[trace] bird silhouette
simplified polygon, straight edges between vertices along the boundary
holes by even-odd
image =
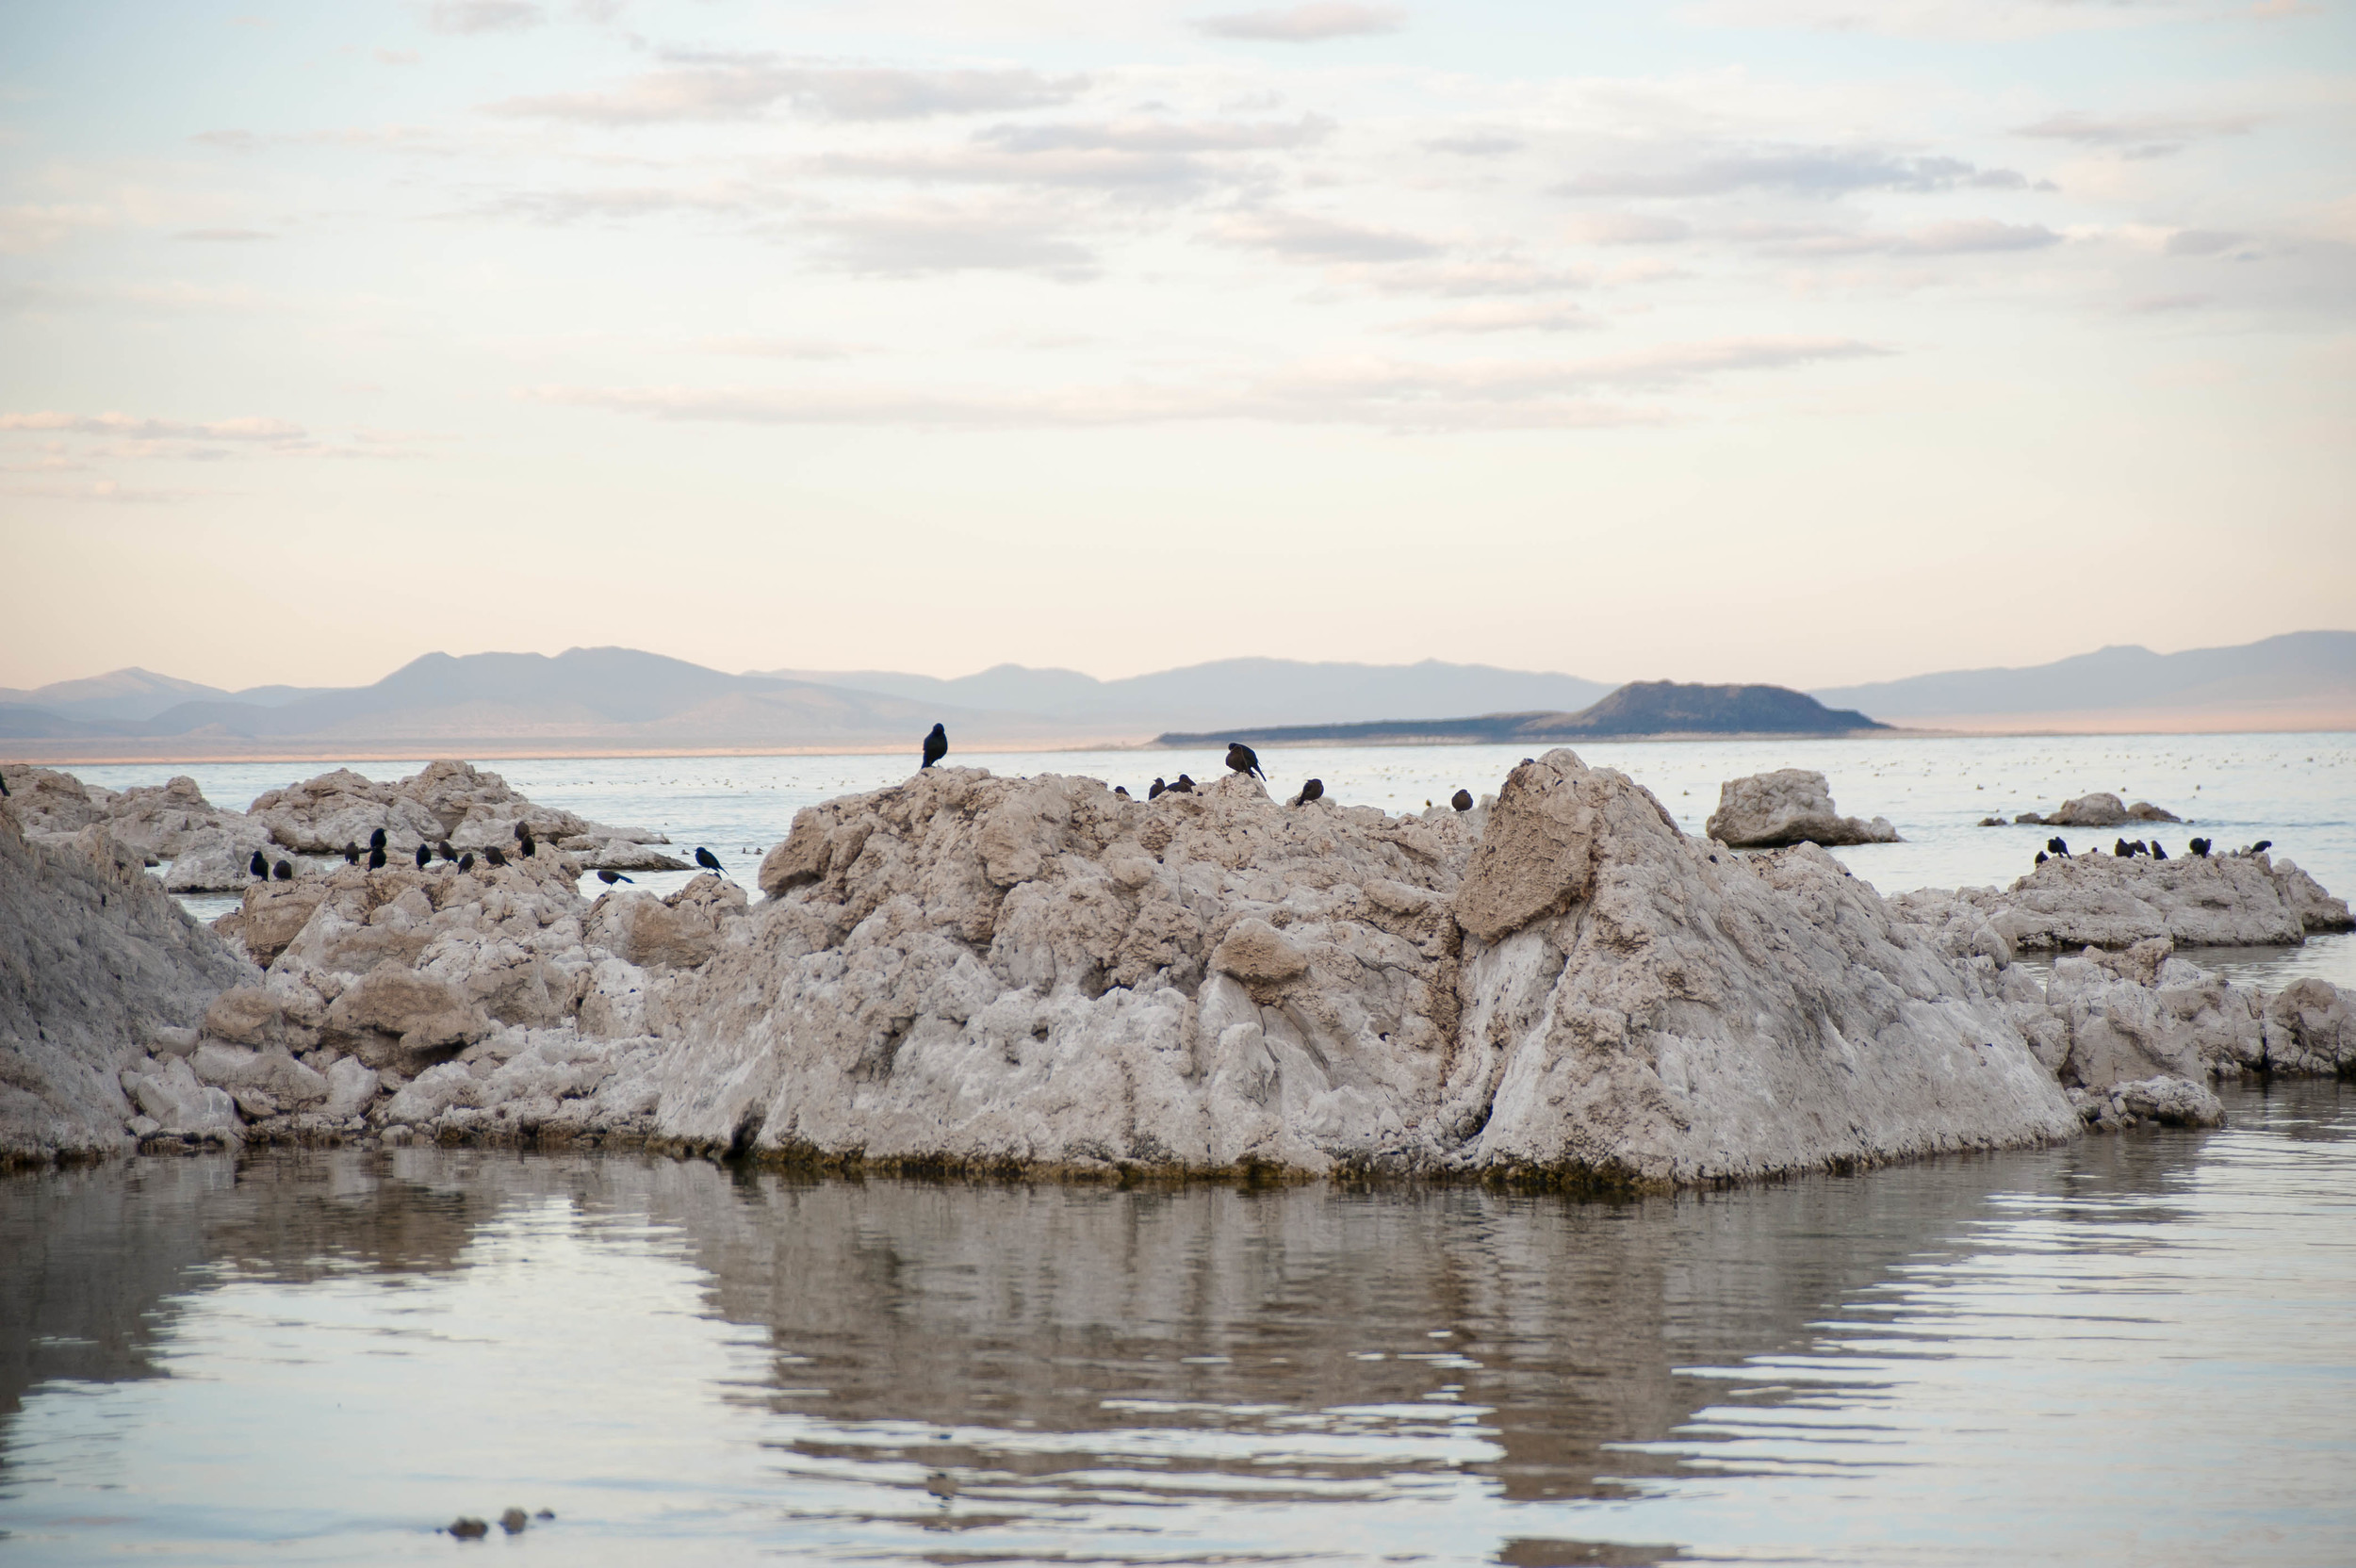
[[[2050,857],[2044,850],[2038,850],[2034,858],[2034,864],[2042,865],[2048,863]]]
[[[2119,858],[2132,858],[2133,850],[2126,841],[2121,838],[2115,842],[2114,857]]]
[[[458,861],[458,867],[461,873],[469,873],[473,868],[475,861],[475,856],[470,850],[461,855]]]
[[[387,855],[383,845],[379,844],[371,847],[367,859],[368,868],[371,871],[383,870],[387,863]]]
[[[1471,810],[1475,803],[1474,798],[1468,790],[1461,788],[1450,798],[1451,808],[1460,813]]]
[[[384,828],[379,827],[372,831],[369,841],[369,849],[381,851],[387,848],[387,834]]]
[[[1192,793],[1197,786],[1189,776],[1182,773],[1178,779],[1168,787],[1170,792]]]
[[[1296,807],[1318,800],[1323,796],[1324,789],[1321,779],[1312,777],[1305,781],[1300,792],[1290,804]]]
[[[438,843],[438,856],[444,862],[454,862],[458,858],[457,854],[449,840],[445,839]]]
[[[1147,799],[1152,800],[1166,792],[1169,787],[1162,777],[1157,776],[1149,787],[1147,793]]]
[[[288,861],[282,858],[275,862],[271,872],[277,881],[292,881],[295,876],[295,870]]]
[[[1255,752],[1250,747],[1238,742],[1232,743],[1226,756],[1226,764],[1231,771],[1266,779]]]
[[[343,848],[343,855],[348,864],[357,864],[361,857],[361,851],[355,842],[349,841]]]
[[[596,874],[599,880],[610,887],[617,883],[632,883],[633,879],[610,869],[599,869]]]
[[[725,871],[719,859],[707,848],[699,846],[695,850],[694,858],[698,866],[708,871],[725,875]]]
[[[2262,840],[2251,845],[2250,853],[2254,854],[2264,853],[2272,847],[2272,840]]]
[[[2057,858],[2069,856],[2069,850],[2064,840],[2057,836],[2049,839],[2046,845],[2047,852]]]
[[[515,836],[517,841],[519,853],[526,858],[533,858],[536,853],[536,842],[528,824],[519,821],[515,827]]]
[[[1131,798],[1125,787],[1117,785],[1113,789],[1113,793],[1123,799]]]
[[[2187,841],[2187,849],[2197,858],[2207,858],[2213,842],[2205,837],[2194,837]]]
[[[506,857],[498,845],[489,845],[484,848],[484,856],[489,864],[496,868],[503,867],[507,864]]]
[[[431,848],[421,841],[415,851],[414,858],[417,868],[420,871],[427,869],[431,863],[433,856]]]
[[[269,860],[263,853],[257,849],[253,854],[248,864],[249,873],[256,878],[268,879],[270,870]]]
[[[923,743],[921,771],[928,769],[946,756],[949,748],[944,726],[937,722]]]
[[[7,798],[9,793],[6,783],[4,775],[0,775],[0,798]]]
[[[2163,861],[2170,858],[2160,842],[2155,841],[2151,844],[2150,853],[2152,858]]]

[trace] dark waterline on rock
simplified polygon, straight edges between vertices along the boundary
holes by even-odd
[[[807,1560],[1645,1562],[1672,1557],[1814,1562],[2342,1561],[2356,1521],[2348,1475],[2356,1363],[2356,1091],[2306,1084],[2227,1094],[2234,1124],[2221,1134],[2151,1133],[1726,1193],[1611,1203],[1419,1187],[1164,1190],[802,1180],[695,1163],[421,1150],[135,1162],[0,1180],[0,1521],[11,1562],[67,1562],[116,1552],[187,1562],[380,1561],[455,1549],[435,1527],[516,1506],[557,1515],[514,1542],[580,1562],[781,1556]]]

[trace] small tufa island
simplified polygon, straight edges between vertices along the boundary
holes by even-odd
[[[1153,743],[1172,747],[1196,747],[1239,740],[1260,745],[1480,743],[1557,743],[1575,739],[1727,737],[1736,735],[1836,737],[1892,729],[1857,711],[1829,709],[1805,694],[1773,685],[1706,685],[1658,681],[1629,683],[1579,712],[1516,712],[1451,719],[1381,721],[1352,724],[1252,727],[1232,731],[1161,734]]]
[[[1755,853],[1683,833],[1647,790],[1560,748],[1513,768],[1491,803],[1399,816],[1320,799],[1282,805],[1248,774],[1145,801],[1086,778],[934,766],[900,785],[805,808],[761,867],[761,902],[716,874],[663,897],[630,887],[584,897],[582,856],[626,839],[614,828],[575,833],[489,775],[449,761],[388,785],[340,773],[263,796],[277,850],[384,837],[392,854],[377,867],[332,857],[257,880],[211,928],[190,920],[112,824],[146,824],[153,797],[84,791],[93,821],[27,832],[73,804],[62,774],[0,802],[0,1160],[20,1162],[277,1141],[637,1146],[835,1168],[1081,1176],[1389,1173],[1653,1190],[2041,1142],[2140,1120],[2215,1121],[2217,1074],[2356,1071],[2356,1015],[2334,987],[2312,978],[2270,993],[2231,984],[2188,959],[2201,943],[2286,942],[2350,925],[2347,904],[2267,855],[2056,858],[2010,887],[1880,896],[1813,842]],[[1820,776],[1729,793],[1832,808]],[[451,861],[417,853],[460,831],[487,850]],[[545,825],[537,854],[491,857],[499,839]],[[2060,954],[2043,976],[2014,958]]]

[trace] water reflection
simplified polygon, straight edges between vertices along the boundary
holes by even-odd
[[[558,1520],[502,1545],[591,1562],[681,1549],[875,1561],[1658,1561],[1674,1552],[1870,1561],[2044,1542],[2100,1552],[2106,1507],[2219,1555],[2182,1469],[2266,1476],[2253,1509],[2287,1557],[2356,1523],[2338,1494],[2348,1428],[2314,1401],[2356,1375],[2347,1302],[2356,1273],[2348,1108],[2331,1085],[2238,1098],[2235,1131],[2120,1138],[1722,1195],[1598,1204],[1459,1188],[1145,1190],[805,1181],[696,1164],[413,1150],[135,1164],[0,1182],[0,1525],[25,1562],[144,1548],[181,1560],[371,1560],[455,1544],[428,1531],[455,1513],[551,1506]],[[2271,1414],[2200,1408],[2228,1395]]]

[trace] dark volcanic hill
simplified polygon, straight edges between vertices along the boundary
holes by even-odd
[[[1239,740],[1254,744],[1369,744],[1540,743],[1586,738],[1688,735],[1767,734],[1829,736],[1891,728],[1854,710],[1829,709],[1802,693],[1772,685],[1707,685],[1657,681],[1626,685],[1575,714],[1551,711],[1499,713],[1455,719],[1386,721],[1343,725],[1280,727],[1161,735],[1156,743],[1172,747],[1215,744]]]

